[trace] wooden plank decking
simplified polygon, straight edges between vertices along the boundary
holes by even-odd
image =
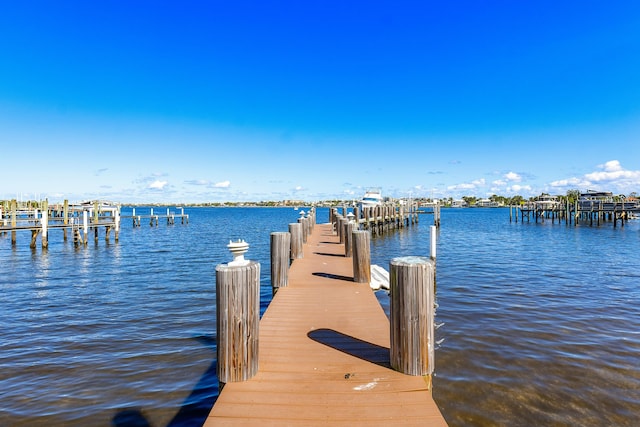
[[[289,286],[279,290],[260,321],[259,372],[248,381],[226,384],[204,425],[308,426],[321,425],[343,426],[366,425],[387,425],[391,420],[398,425],[447,426],[445,421],[432,398],[429,378],[405,375],[391,369],[389,362],[389,321],[368,284],[354,284],[352,259],[344,257],[344,247],[333,233],[329,224],[315,225],[304,247],[304,257],[293,262],[289,272]]]

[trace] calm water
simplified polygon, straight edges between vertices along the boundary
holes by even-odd
[[[18,245],[12,249],[9,236],[0,236],[0,426],[47,425],[148,425],[157,426],[200,425],[216,397],[215,358],[215,265],[231,259],[225,247],[229,239],[244,238],[252,245],[246,257],[262,262],[262,303],[265,308],[271,296],[269,280],[269,232],[285,230],[299,215],[294,209],[215,208],[186,210],[191,216],[189,225],[132,228],[125,220],[119,243],[91,242],[87,247],[75,248],[71,241],[63,243],[61,230],[51,232],[49,250],[29,249],[30,233],[18,233]],[[544,425],[632,426],[640,424],[640,220],[615,229],[609,223],[600,227],[510,223],[507,209],[451,209],[443,211],[438,246],[436,379],[433,394],[450,426],[491,425],[517,426]],[[428,255],[430,216],[421,216],[420,226],[372,240],[372,262],[386,266],[394,256]],[[328,219],[327,209],[318,210],[319,223]],[[378,292],[380,303],[388,310],[388,297]]]

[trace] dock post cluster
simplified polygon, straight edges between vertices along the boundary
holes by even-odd
[[[371,229],[357,229],[358,223],[343,209],[342,214],[331,208],[328,224],[316,224],[314,209],[289,225],[289,231],[271,233],[271,278],[274,296],[262,319],[258,321],[260,265],[252,261],[233,262],[216,266],[217,363],[220,393],[204,424],[205,427],[223,424],[254,425],[340,425],[351,422],[364,425],[388,425],[389,421],[410,422],[416,425],[447,426],[433,399],[431,376],[434,370],[435,257],[401,257],[390,260],[391,302],[390,320],[384,313],[370,286],[370,257]],[[303,244],[305,228],[309,231]]]
[[[122,216],[120,205],[111,203],[96,201],[71,204],[66,200],[59,204],[51,204],[47,201],[19,203],[15,199],[8,201],[3,201],[0,205],[0,235],[11,232],[11,244],[15,247],[17,240],[17,232],[31,231],[30,247],[34,249],[37,245],[37,239],[40,235],[42,249],[48,249],[52,230],[62,230],[63,241],[67,242],[69,230],[72,234],[75,246],[87,245],[89,240],[89,233],[93,231],[95,242],[99,240],[99,229],[104,229],[104,240],[109,242],[113,230],[115,242],[119,241],[122,218],[129,218],[133,220],[133,227],[140,226],[142,219],[148,219],[151,226],[158,225],[159,219],[166,220],[167,225],[174,225],[177,218],[184,224],[188,224],[189,215],[184,213],[184,208],[180,208],[180,213],[173,212],[167,207],[166,215],[155,214],[152,207],[149,215],[136,214],[136,208],[132,208],[132,216]]]
[[[180,218],[181,224],[188,224],[189,220],[189,215],[184,213],[184,208],[180,206],[180,213],[171,212],[170,208],[166,208],[166,215],[154,213],[154,208],[150,208],[150,211],[148,215],[144,215],[136,214],[136,208],[134,207],[130,216],[126,217],[132,219],[132,223],[133,227],[140,227],[143,219],[149,219],[149,227],[158,226],[160,220],[165,221],[167,225],[174,225],[176,218]]]
[[[30,247],[35,249],[38,235],[40,237],[42,249],[48,249],[51,231],[59,229],[63,231],[63,240],[68,241],[68,230],[72,232],[75,245],[87,245],[90,228],[94,231],[95,240],[97,241],[99,228],[105,228],[105,240],[109,241],[111,229],[115,230],[115,241],[119,240],[120,224],[120,206],[104,204],[97,202],[70,205],[67,199],[61,204],[50,204],[46,199],[35,204],[31,202],[19,203],[14,199],[10,201],[4,201],[0,210],[0,234],[11,232],[11,244],[16,245],[18,231],[31,231]]]
[[[431,421],[428,425],[447,425],[432,400],[431,377],[434,371],[435,250],[431,258],[414,256],[394,258],[389,263],[391,290],[390,319],[384,315],[369,285],[371,280],[371,241],[373,225],[364,229],[356,220],[356,215],[344,209],[330,209],[329,223],[322,224],[319,233],[315,233],[316,221],[314,209],[300,215],[296,222],[288,224],[288,230],[270,233],[272,303],[259,321],[260,264],[242,259],[216,266],[216,288],[217,360],[220,394],[204,426],[215,425],[218,421],[236,419],[245,425],[260,425],[265,419],[291,422],[297,419],[314,424],[314,420],[333,420],[344,416],[334,412],[348,401],[347,406],[378,405],[361,391],[361,387],[372,387],[383,376],[394,390],[376,390],[385,401],[394,400],[398,409],[394,419],[403,420],[407,415],[404,403]],[[390,223],[409,225],[412,221],[408,211],[399,210],[400,220],[394,219],[391,211],[371,212],[370,218],[383,218]],[[379,418],[373,410],[366,410],[367,424],[377,425],[388,420],[388,413]],[[326,405],[313,404],[309,392],[332,396]],[[289,405],[296,405],[295,414],[288,412]],[[348,325],[342,320],[346,314],[351,317]],[[278,402],[276,409],[268,409],[273,402]],[[353,419],[363,421],[362,412]],[[415,391],[421,394],[414,404]],[[229,246],[242,244],[230,242]]]
[[[532,201],[516,206],[509,206],[509,222],[515,221],[528,222],[543,223],[551,219],[552,225],[556,222],[577,226],[580,222],[598,226],[606,222],[612,222],[615,229],[619,223],[623,228],[626,221],[633,215],[637,215],[640,211],[640,207],[637,202],[623,201],[615,201],[610,198],[603,200],[577,200],[573,202],[566,199],[561,200],[556,197],[552,200],[547,199]]]

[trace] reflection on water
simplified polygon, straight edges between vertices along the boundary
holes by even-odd
[[[124,220],[119,243],[90,240],[87,246],[76,247],[52,229],[48,250],[30,249],[27,233],[19,234],[17,247],[11,247],[10,236],[0,236],[0,294],[2,299],[0,349],[0,425],[131,425],[172,426],[198,424],[208,412],[218,392],[215,374],[215,264],[231,260],[226,245],[230,239],[245,238],[251,245],[247,258],[261,261],[261,306],[264,310],[272,295],[269,285],[269,232],[287,230],[287,223],[296,222],[299,213],[291,209],[191,209],[189,225],[130,228],[130,222]],[[640,376],[637,359],[640,351],[640,261],[638,220],[622,228],[509,223],[506,209],[442,210],[442,227],[439,231],[437,271],[437,339],[434,397],[451,426],[609,425],[636,426],[640,409]],[[428,255],[430,215],[422,215],[418,226],[372,240],[372,262],[387,267],[393,256]],[[379,302],[388,311],[388,296],[378,292]],[[318,211],[320,222],[329,217],[325,209]]]

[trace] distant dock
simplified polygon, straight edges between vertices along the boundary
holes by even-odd
[[[612,222],[614,229],[619,222],[622,227],[627,220],[637,216],[640,212],[640,206],[637,201],[615,200],[611,193],[605,192],[588,192],[581,194],[579,199],[572,203],[561,197],[546,195],[539,196],[536,200],[528,202],[520,206],[510,206],[510,221],[518,222],[518,220],[530,222],[544,222],[549,220],[553,223],[557,220],[558,224],[564,221],[567,225],[576,225],[580,222],[588,222],[590,226],[597,225],[607,222]]]
[[[359,237],[369,235],[371,231],[353,230],[353,238],[338,235],[340,219],[332,209],[331,223],[315,225],[314,215],[300,227],[292,227],[293,233],[272,233],[272,286],[282,283],[258,325],[255,314],[246,319],[233,310],[256,309],[256,275],[253,261],[244,266],[219,265],[216,270],[218,333],[218,375],[223,386],[204,426],[300,426],[321,425],[344,426],[400,425],[443,426],[447,425],[432,397],[431,371],[434,361],[423,359],[428,350],[433,351],[433,323],[420,323],[433,309],[433,282],[427,285],[424,294],[413,294],[407,299],[420,305],[412,328],[397,328],[398,313],[409,313],[410,307],[392,309],[392,318],[388,319],[368,283],[359,276],[357,263],[369,247],[357,248]],[[282,281],[274,277],[274,266],[282,264],[275,259],[284,259],[285,270],[289,263],[288,241],[293,246],[299,229],[309,229],[300,256],[292,254],[293,261]],[[399,334],[409,331],[424,334],[417,349],[410,344],[399,344]],[[402,373],[398,360],[406,360],[411,364],[421,364],[413,374]],[[253,287],[227,281],[244,280],[254,276]],[[284,244],[284,255],[273,255],[281,237]],[[397,297],[407,291],[405,286],[391,293]],[[348,256],[349,250],[349,240],[354,245],[353,257]],[[244,242],[228,244],[241,246]]]
[[[176,208],[180,209],[180,213],[172,212],[171,213],[170,208],[166,208],[166,214],[162,214],[154,213],[154,208],[150,208],[149,214],[136,214],[136,208],[132,208],[132,214],[129,216],[123,216],[123,218],[132,219],[134,227],[140,227],[143,220],[148,220],[150,226],[157,226],[160,220],[166,221],[167,225],[174,225],[176,218],[180,220],[181,224],[188,224],[189,216],[184,213],[184,208]]]
[[[165,214],[155,214],[152,207],[149,215],[135,215],[135,207],[131,216],[121,216],[121,209],[119,205],[106,202],[94,201],[77,204],[70,204],[66,199],[63,203],[50,205],[46,200],[34,207],[29,204],[19,203],[15,199],[3,203],[0,207],[0,235],[11,233],[11,243],[15,246],[17,239],[17,232],[31,232],[30,248],[37,247],[37,238],[40,237],[42,247],[47,249],[49,241],[49,231],[54,230],[62,230],[64,242],[68,240],[68,233],[71,232],[75,245],[88,244],[90,232],[93,232],[95,241],[99,240],[99,230],[103,228],[104,240],[109,241],[112,230],[116,241],[118,242],[122,219],[133,219],[133,227],[140,226],[143,219],[148,219],[151,226],[157,225],[160,220],[166,221],[168,225],[175,224],[176,218],[183,224],[188,222],[188,216],[181,207],[181,213],[171,212],[168,207]]]

